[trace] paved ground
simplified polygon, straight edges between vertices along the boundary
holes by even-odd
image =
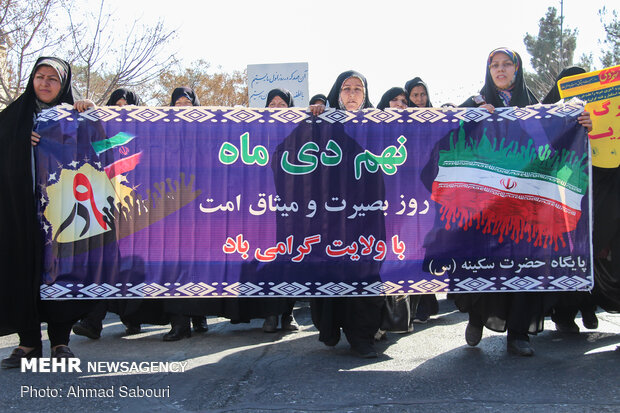
[[[575,335],[564,335],[554,331],[554,324],[548,320],[546,331],[532,340],[537,355],[529,359],[508,355],[505,350],[505,335],[485,331],[481,344],[475,348],[466,347],[463,337],[467,315],[455,312],[450,301],[440,300],[440,315],[424,325],[416,325],[416,331],[408,335],[389,335],[389,341],[377,344],[382,354],[375,360],[361,360],[351,355],[344,341],[331,350],[318,342],[318,333],[311,325],[309,310],[306,306],[296,309],[296,318],[303,327],[296,333],[263,334],[259,320],[250,324],[232,325],[222,319],[209,319],[210,331],[179,342],[165,343],[160,338],[167,328],[149,325],[139,336],[123,337],[123,328],[116,316],[108,316],[102,338],[96,341],[72,335],[71,348],[85,365],[87,361],[188,361],[185,373],[122,374],[80,373],[23,373],[18,370],[0,371],[0,412],[184,412],[207,411],[226,412],[251,411],[422,412],[495,412],[620,412],[620,393],[618,389],[620,354],[615,348],[620,342],[620,316],[599,312],[600,329]],[[70,397],[69,389],[114,389],[114,397]],[[164,397],[120,397],[121,386],[127,389],[162,389]],[[0,337],[0,357],[6,357],[17,343],[17,336]],[[48,389],[57,391],[62,397],[31,397],[29,390]],[[50,354],[44,347],[44,357]]]

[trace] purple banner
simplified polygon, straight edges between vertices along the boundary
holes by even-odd
[[[75,298],[330,296],[489,291],[585,290],[592,287],[590,240],[589,164],[586,131],[575,121],[583,107],[572,104],[499,109],[493,115],[482,109],[424,109],[348,112],[331,110],[315,118],[302,109],[99,107],[81,114],[60,106],[42,113],[36,130],[44,137],[35,151],[37,162],[37,196],[46,251],[41,293],[44,299]]]

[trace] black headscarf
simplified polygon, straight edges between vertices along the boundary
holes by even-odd
[[[523,66],[521,58],[519,54],[507,48],[500,48],[492,51],[487,59],[486,70],[485,84],[481,90],[481,94],[484,98],[486,102],[496,107],[503,107],[505,106],[498,93],[497,88],[494,83],[490,71],[490,63],[492,56],[499,52],[507,54],[515,63],[516,72],[515,73],[515,79],[511,91],[511,97],[509,106],[513,106],[522,107],[538,103],[538,99],[534,95],[529,89],[526,84],[523,73]],[[472,97],[461,106],[479,106],[474,103]]]
[[[40,277],[42,268],[42,239],[37,218],[37,211],[33,184],[30,135],[33,129],[35,114],[41,110],[60,103],[74,104],[74,95],[71,82],[71,70],[69,64],[63,60],[51,57],[41,57],[36,61],[24,93],[0,113],[0,185],[2,192],[0,199],[0,261],[2,265],[0,272],[0,335],[20,330],[40,328],[37,306],[41,281]],[[34,76],[38,68],[44,65],[49,66],[55,69],[61,79],[61,89],[58,95],[51,103],[47,104],[38,100],[34,90]]]
[[[317,94],[313,96],[312,97],[309,102],[312,106],[313,103],[314,105],[316,101],[322,101],[322,104],[326,105],[327,103],[327,98],[325,95],[321,94]]]
[[[405,89],[398,87],[391,87],[388,91],[384,93],[377,107],[378,109],[383,110],[390,107],[390,101],[400,95],[404,95],[408,101],[408,95]]]
[[[112,92],[111,96],[105,106],[116,106],[116,102],[121,99],[126,100],[128,105],[140,105],[140,101],[138,97],[134,92],[124,88],[119,88]]]
[[[53,57],[40,57],[35,64],[30,76],[28,84],[23,96],[31,93],[34,97],[36,105],[35,113],[37,113],[44,109],[52,107],[62,103],[67,103],[72,105],[81,97],[73,90],[72,81],[71,69],[69,64],[63,60]],[[34,76],[36,72],[41,66],[48,66],[54,69],[58,75],[61,83],[61,88],[57,97],[51,103],[46,103],[38,100],[34,92]],[[31,88],[30,92],[28,88]]]
[[[267,107],[271,101],[275,96],[279,96],[287,105],[289,108],[294,106],[294,101],[292,95],[288,90],[280,88],[276,88],[269,91],[266,101],[265,107]]]
[[[169,106],[175,106],[176,101],[181,97],[185,97],[189,99],[193,106],[200,106],[200,102],[193,89],[186,87],[179,87],[174,90],[171,97],[171,101]]]
[[[587,72],[583,68],[575,66],[574,66],[563,69],[558,76],[554,85],[542,101],[543,104],[552,104],[557,102],[561,100],[558,87],[557,82],[563,78]]]
[[[418,107],[410,99],[409,97],[413,88],[416,86],[424,86],[427,96],[427,103],[425,107],[432,107],[432,103],[431,103],[427,84],[419,77],[414,77],[414,78],[406,82],[405,87],[407,99],[409,107]]]
[[[360,73],[352,70],[350,70],[342,73],[338,76],[327,97],[330,107],[338,109],[347,110],[339,104],[339,100],[341,89],[343,84],[345,80],[351,77],[355,77],[359,78],[362,82],[364,87],[364,101],[360,109],[373,108],[373,106],[369,100],[369,96],[367,82],[366,78]]]

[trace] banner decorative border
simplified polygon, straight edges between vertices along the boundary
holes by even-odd
[[[248,283],[165,283],[161,285],[156,283],[126,284],[63,284],[41,285],[41,297],[45,299],[65,299],[78,298],[83,299],[118,298],[129,298],[224,297],[291,297],[322,296],[327,297],[346,296],[418,294],[447,292],[448,280],[424,279],[419,281],[403,280],[396,283],[392,282],[358,283],[331,282],[324,284],[316,282],[274,283],[266,282]],[[513,277],[509,279],[505,277],[453,279],[455,286],[450,292],[478,292],[543,291],[587,290],[590,283],[588,277],[575,275],[559,277]]]
[[[296,124],[304,121],[308,123],[316,122],[343,123],[390,123],[395,122],[400,123],[469,122],[518,121],[533,117],[537,119],[552,116],[563,117],[572,116],[583,111],[583,103],[577,100],[560,105],[538,105],[521,108],[512,107],[495,109],[500,116],[494,120],[488,110],[476,108],[448,108],[444,109],[428,108],[390,109],[383,111],[376,109],[366,109],[356,112],[351,112],[329,109],[313,120],[312,115],[304,108],[287,108],[281,109],[259,108],[197,107],[186,108],[164,107],[96,107],[79,114],[78,120],[126,122],[156,122],[162,120],[166,122],[203,122],[224,123],[228,122],[241,123],[287,123]],[[66,118],[69,122],[73,120],[70,105],[62,105],[42,112],[39,116],[38,121],[58,121]]]

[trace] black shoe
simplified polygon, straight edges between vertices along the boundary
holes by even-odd
[[[579,332],[579,328],[576,323],[572,320],[571,321],[563,322],[557,322],[555,323],[556,329],[558,332],[566,334],[578,334]]]
[[[191,338],[191,329],[189,325],[173,325],[169,333],[165,334],[163,337],[163,341],[176,341],[180,340],[184,338]]]
[[[277,332],[278,318],[277,316],[268,316],[264,321],[262,328],[263,332],[269,333],[273,333]]]
[[[27,353],[23,349],[19,348],[14,349],[10,356],[4,359],[0,363],[0,367],[4,369],[17,368],[21,366],[21,359],[27,359],[38,358],[42,357],[42,347],[37,347]]]
[[[281,318],[281,326],[282,330],[287,331],[296,331],[300,328],[299,327],[297,323],[292,314],[288,315],[282,315]]]
[[[465,338],[468,345],[473,347],[478,345],[481,340],[482,336],[483,328],[482,326],[477,326],[471,323],[468,323],[465,333]]]
[[[528,340],[521,340],[515,339],[517,340],[507,340],[507,349],[508,353],[515,355],[524,356],[532,356],[534,353],[534,351],[530,344]]]
[[[71,358],[75,358],[75,356],[67,345],[60,345],[51,351],[51,357],[53,358],[60,359]]]
[[[339,328],[336,334],[335,332],[335,335],[331,337],[327,340],[323,341],[326,346],[333,347],[337,345],[341,337],[340,331]]]
[[[84,320],[80,320],[73,326],[72,331],[77,335],[83,336],[87,337],[91,339],[99,339],[101,335],[102,328],[97,328],[91,325],[88,321]]]
[[[133,335],[141,333],[141,325],[139,324],[128,323],[123,325],[125,325],[125,331],[126,335]]]
[[[581,312],[582,318],[582,322],[585,328],[590,329],[597,329],[598,327],[598,319],[595,312],[593,311],[583,311]]]
[[[377,358],[378,354],[373,345],[368,343],[358,343],[356,344],[352,344],[351,347],[352,352],[357,356],[361,358],[367,359],[372,358]]]
[[[206,317],[202,316],[198,317],[192,317],[191,320],[193,327],[194,332],[199,333],[207,332],[208,330],[208,326]]]

